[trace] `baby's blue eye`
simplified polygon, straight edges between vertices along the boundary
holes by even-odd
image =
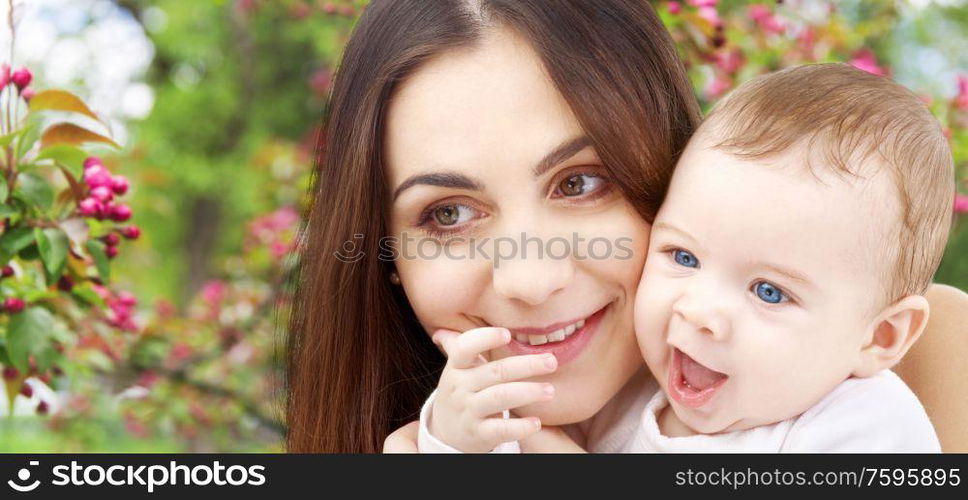
[[[678,249],[673,252],[673,255],[675,262],[682,266],[694,268],[698,267],[699,263],[697,258],[693,255],[687,251]]]
[[[780,289],[769,283],[761,281],[754,284],[754,291],[758,297],[765,302],[775,304],[785,300],[787,298]]]

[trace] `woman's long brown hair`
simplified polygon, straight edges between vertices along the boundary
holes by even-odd
[[[615,182],[646,221],[652,221],[666,191],[676,159],[698,122],[698,107],[673,42],[647,1],[639,0],[376,0],[366,9],[346,47],[335,78],[325,135],[318,150],[312,186],[312,201],[301,232],[302,257],[288,329],[287,350],[287,445],[290,452],[380,452],[383,440],[395,428],[417,417],[419,408],[434,387],[443,360],[416,319],[402,291],[387,280],[393,265],[378,258],[380,237],[386,236],[389,202],[383,162],[386,109],[395,88],[423,62],[449,49],[476,44],[484,31],[498,26],[516,30],[530,40],[560,93],[564,96]]]

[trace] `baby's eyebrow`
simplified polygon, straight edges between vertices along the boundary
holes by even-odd
[[[679,234],[685,237],[695,241],[695,238],[690,234],[684,230],[665,222],[656,222],[653,226],[652,231],[664,230],[671,231]]]
[[[785,268],[769,263],[760,263],[760,267],[781,275],[786,277],[805,286],[812,287],[814,286],[813,282],[804,274],[794,270]]]

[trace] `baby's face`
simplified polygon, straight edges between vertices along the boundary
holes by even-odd
[[[681,158],[667,198],[653,226],[648,256],[635,303],[635,325],[641,351],[680,420],[699,434],[738,430],[776,422],[801,414],[857,369],[861,346],[866,344],[890,269],[883,251],[889,222],[896,219],[890,182],[882,177],[845,180],[824,171],[814,178],[798,156],[789,153],[765,162],[739,159],[694,140]]]

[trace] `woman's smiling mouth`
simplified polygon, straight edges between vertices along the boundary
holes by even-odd
[[[508,347],[515,355],[550,353],[554,354],[558,361],[559,365],[566,363],[579,355],[597,330],[602,319],[610,309],[610,303],[587,317],[575,319],[542,327],[509,328],[513,338]]]

